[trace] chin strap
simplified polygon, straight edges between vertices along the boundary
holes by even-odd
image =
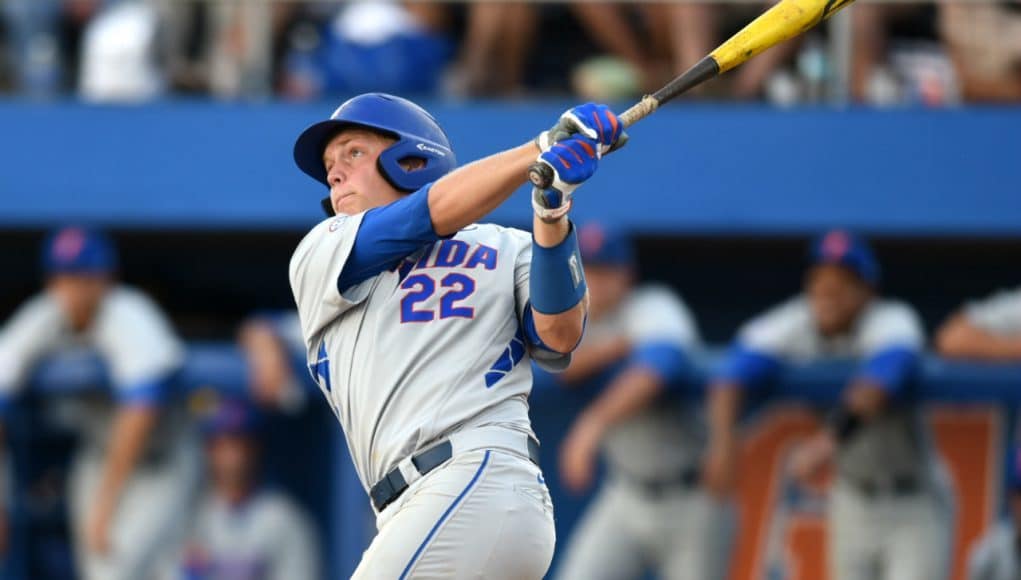
[[[335,213],[332,206],[331,200],[332,199],[328,196],[321,200],[321,206],[324,211],[328,217],[334,217]]]

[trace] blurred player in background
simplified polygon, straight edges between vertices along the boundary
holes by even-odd
[[[699,465],[706,438],[703,418],[697,406],[681,399],[678,389],[691,374],[688,356],[701,345],[695,322],[683,302],[665,286],[634,285],[635,254],[629,240],[622,234],[591,223],[579,230],[579,241],[592,298],[586,336],[561,380],[569,386],[603,384],[600,395],[578,416],[561,448],[561,478],[570,490],[581,493],[592,484],[599,450],[604,449],[609,466],[608,479],[575,531],[557,575],[562,579],[637,579],[650,567],[663,579],[722,580],[726,574],[734,523],[732,510],[726,498],[713,498],[700,489]]]
[[[937,333],[936,344],[939,353],[944,357],[1004,362],[1011,361],[1021,361],[1021,288],[1010,290],[1002,290],[983,300],[968,303],[963,309],[944,323]]]
[[[710,390],[711,447],[706,476],[714,490],[733,486],[738,450],[735,423],[746,392],[759,388],[777,374],[784,365],[828,358],[850,358],[861,363],[842,393],[841,402],[825,428],[798,448],[791,459],[794,476],[808,480],[835,459],[837,477],[830,493],[829,514],[830,579],[835,580],[938,580],[948,575],[953,521],[952,500],[946,479],[909,390],[925,337],[917,315],[908,305],[878,297],[879,268],[868,245],[859,238],[836,229],[813,241],[810,250],[811,266],[805,278],[804,293],[766,312],[744,326]]]
[[[147,579],[164,566],[170,566],[185,522],[182,517],[196,487],[199,471],[199,452],[182,407],[172,404],[172,376],[182,363],[183,347],[159,308],[145,294],[115,282],[117,262],[114,246],[102,233],[70,226],[53,233],[45,243],[42,262],[46,276],[45,291],[28,301],[13,315],[0,333],[0,389],[6,402],[24,385],[35,363],[48,354],[67,349],[86,349],[97,352],[107,366],[112,392],[82,394],[78,416],[83,438],[74,457],[69,484],[72,529],[81,577],[91,580]]]
[[[261,487],[259,473],[259,415],[248,403],[240,400],[228,400],[219,403],[202,424],[206,439],[206,460],[210,486],[207,495],[199,505],[197,516],[186,545],[182,576],[191,580],[312,580],[320,577],[318,543],[308,521],[295,504],[282,494]]]
[[[972,549],[968,567],[968,580],[1018,580],[1021,576],[1021,453],[1014,449],[1007,468],[1009,489],[1008,504],[1008,517],[995,524],[976,544]]]
[[[601,152],[617,144],[623,126],[606,106],[590,104],[572,108],[550,129],[531,141],[458,168],[449,139],[435,119],[415,103],[390,95],[371,93],[349,99],[327,120],[308,127],[295,143],[294,156],[299,167],[330,190],[322,205],[331,217],[314,226],[295,250],[289,271],[312,374],[343,427],[357,472],[376,509],[378,533],[355,571],[354,578],[541,578],[549,567],[555,543],[552,504],[538,465],[538,446],[529,420],[527,399],[532,387],[530,358],[552,369],[565,368],[582,335],[588,299],[574,228],[568,218],[574,189],[595,174]],[[525,183],[528,167],[538,160],[556,175],[552,189],[532,191],[533,233],[477,223]]]

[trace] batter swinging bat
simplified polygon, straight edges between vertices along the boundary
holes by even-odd
[[[855,0],[781,0],[685,72],[651,95],[644,96],[640,101],[618,116],[625,128],[654,112],[659,106],[692,88],[739,65],[768,48],[802,33],[831,16]],[[528,174],[530,180],[537,188],[548,189],[553,181],[553,170],[547,165],[537,162],[530,166]]]

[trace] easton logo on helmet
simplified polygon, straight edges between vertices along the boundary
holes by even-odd
[[[421,151],[425,151],[433,153],[442,157],[445,157],[446,155],[443,151],[437,148],[431,147],[422,143],[417,144],[417,149]]]

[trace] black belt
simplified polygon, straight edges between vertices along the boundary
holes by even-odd
[[[881,483],[874,481],[865,481],[851,482],[852,486],[862,495],[870,499],[874,499],[883,495],[896,496],[903,496],[916,495],[922,491],[922,486],[918,478],[911,476],[903,476],[894,478],[887,483]]]
[[[689,467],[672,477],[656,479],[630,478],[629,480],[636,486],[646,495],[655,498],[661,497],[673,491],[682,490],[689,490],[698,486],[701,480],[701,474],[699,469],[694,467]]]
[[[399,468],[396,467],[370,489],[370,498],[377,511],[381,511],[401,496],[408,486]],[[423,476],[444,463],[452,457],[452,446],[449,440],[432,447],[412,457],[412,463],[417,471]],[[528,457],[534,464],[539,465],[539,443],[532,438],[528,437]]]

